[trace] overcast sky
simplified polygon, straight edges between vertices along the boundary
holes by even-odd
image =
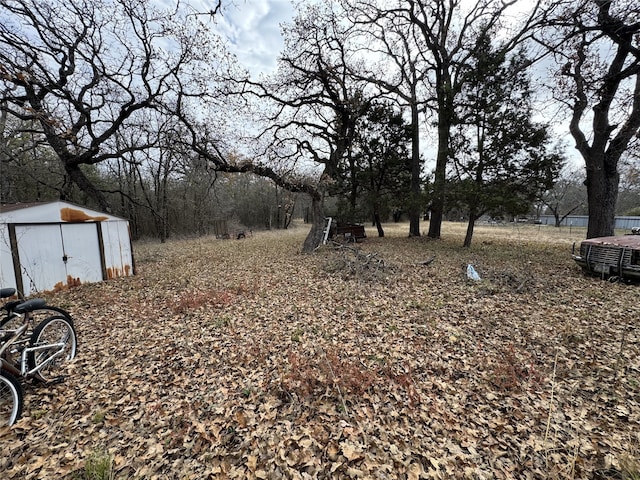
[[[280,23],[292,21],[295,11],[291,0],[225,0],[225,6],[221,16],[217,16],[217,25],[219,33],[229,40],[230,47],[237,56],[241,64],[254,76],[264,73],[271,73],[276,67],[276,60],[283,46],[283,42],[280,32]],[[201,11],[207,11],[206,0],[200,0],[206,6]]]

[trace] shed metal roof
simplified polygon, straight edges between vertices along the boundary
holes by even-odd
[[[4,204],[0,204],[0,213],[9,212],[23,209],[46,204],[53,202],[31,202],[29,203],[24,203]]]
[[[73,203],[65,201],[51,201],[49,202],[33,202],[27,203],[5,204],[0,204],[0,223],[55,223],[59,222],[68,223],[80,223],[88,221],[126,221],[126,219]]]

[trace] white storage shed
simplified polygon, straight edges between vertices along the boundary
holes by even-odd
[[[43,203],[0,205],[0,287],[14,287],[25,297],[40,292],[54,290],[89,282],[95,282],[134,274],[134,261],[128,220],[89,209],[65,201]]]

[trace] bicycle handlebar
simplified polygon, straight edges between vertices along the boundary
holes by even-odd
[[[7,298],[12,296],[15,295],[16,291],[14,288],[0,288],[0,298]]]

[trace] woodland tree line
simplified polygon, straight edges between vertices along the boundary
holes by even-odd
[[[295,19],[283,28],[285,46],[274,73],[255,78],[243,70],[216,32],[215,22],[224,12],[224,2],[217,2],[205,13],[184,2],[168,8],[157,2],[140,0],[0,0],[0,161],[1,203],[65,199],[130,218],[135,236],[154,236],[163,240],[174,234],[208,234],[215,219],[226,219],[249,228],[286,228],[294,216],[304,216],[312,225],[303,250],[310,251],[320,243],[325,214],[347,221],[373,221],[383,236],[382,222],[404,214],[409,220],[409,235],[440,238],[443,218],[468,220],[466,246],[471,243],[474,221],[482,216],[509,218],[546,211],[559,218],[570,213],[589,213],[588,237],[612,234],[614,214],[639,214],[640,68],[640,6],[632,0],[479,1],[439,0],[349,0],[300,3]],[[562,131],[570,133],[572,146],[558,140]],[[429,216],[428,232],[421,232],[421,219]],[[579,166],[566,151],[576,148]]]

